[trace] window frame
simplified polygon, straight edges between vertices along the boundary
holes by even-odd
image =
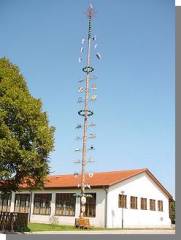
[[[5,197],[3,200],[1,196],[4,194],[0,193],[0,212],[10,212],[12,198],[12,194],[11,193],[6,195],[7,196],[3,196]]]
[[[143,210],[147,210],[148,208],[147,198],[145,198],[141,197],[140,201],[141,199],[141,208],[139,209]]]
[[[96,212],[97,204],[96,206],[97,200],[97,194],[95,193],[88,193],[84,195],[91,195],[94,197],[86,197],[85,211],[84,215],[85,217],[94,218],[96,217]]]
[[[149,202],[150,204],[150,211],[156,211],[156,200],[152,199],[151,198]]]
[[[127,195],[121,194],[119,194],[118,197],[118,208],[127,208]]]
[[[73,217],[75,216],[76,206],[76,196],[72,196],[76,193],[56,193],[55,206],[55,216],[60,216]],[[62,201],[64,201],[64,203],[60,203],[61,198],[60,198],[57,197],[62,195],[67,196],[67,197],[62,198]],[[71,206],[73,210],[72,209],[72,214],[70,214],[70,206],[68,207],[69,203],[71,205],[73,206]],[[64,205],[65,204],[66,204],[65,209],[63,209]],[[59,207],[56,205],[62,205],[62,207]],[[68,196],[70,196],[70,197],[68,200]],[[68,214],[65,213],[69,212],[68,213]],[[71,200],[74,199],[73,201]],[[59,203],[58,201],[59,199]],[[62,208],[62,211],[61,209]]]
[[[52,193],[34,193],[33,209],[33,215],[51,215],[51,205],[52,197]],[[38,198],[37,196],[43,196],[43,195],[47,197],[43,199],[41,199],[39,198],[41,201],[37,202],[39,201],[35,202],[36,198]],[[46,204],[48,203],[49,206],[47,208]],[[40,203],[38,204],[37,205],[36,207],[36,202],[37,203]],[[44,207],[40,206],[43,205],[44,205]],[[36,208],[36,212],[35,210]],[[44,209],[44,213],[43,211]],[[47,202],[46,201],[47,199]]]
[[[25,213],[29,213],[30,209],[30,193],[17,193],[15,194],[14,207],[14,212]],[[21,206],[21,205],[24,201],[25,202],[25,206]],[[24,197],[26,194],[26,198],[24,199],[22,199],[23,195]],[[17,203],[19,199],[19,204],[16,204],[16,201]],[[18,195],[20,198],[18,199],[17,200]],[[27,204],[28,201],[28,206]]]
[[[158,203],[158,211],[163,212],[163,200],[158,200],[157,205]]]
[[[133,209],[138,209],[138,197],[134,196],[130,196],[130,208]],[[134,200],[134,201],[133,202],[133,200]]]

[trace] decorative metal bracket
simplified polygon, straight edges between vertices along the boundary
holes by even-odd
[[[87,66],[82,69],[84,73],[85,71],[87,74],[94,71],[94,68],[90,66]]]
[[[85,116],[86,111],[87,112],[87,116],[92,116],[93,114],[93,112],[89,110],[81,110],[77,113],[81,116]]]

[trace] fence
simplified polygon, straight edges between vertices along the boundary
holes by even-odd
[[[28,229],[28,213],[24,213],[8,212],[0,212],[0,230],[3,231],[27,231]]]

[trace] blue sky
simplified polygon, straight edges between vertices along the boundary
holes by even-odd
[[[96,128],[95,132],[97,136],[94,144],[96,149],[94,153],[95,163],[88,166],[88,171],[105,171],[148,167],[171,193],[175,194],[175,76],[175,11],[174,0],[93,0],[92,2],[96,10],[96,15],[93,22],[93,32],[97,37],[98,49],[102,55],[102,61],[97,61],[94,54],[92,54],[95,71],[97,88],[97,100],[94,107]],[[19,66],[28,83],[29,88],[33,96],[42,99],[44,110],[48,112],[50,124],[56,127],[55,140],[55,149],[50,157],[50,161],[52,173],[72,173],[79,170],[79,166],[72,164],[74,160],[80,158],[80,154],[74,152],[74,148],[81,145],[74,140],[77,134],[75,127],[80,119],[77,114],[78,107],[76,102],[78,95],[77,90],[78,86],[77,81],[83,78],[82,65],[78,64],[78,60],[82,37],[86,37],[87,29],[87,20],[85,14],[89,1],[85,0],[31,0],[27,1],[21,0],[0,0],[0,57],[6,56],[15,64]]]

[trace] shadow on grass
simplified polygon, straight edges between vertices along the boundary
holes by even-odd
[[[31,230],[28,226],[26,227],[16,227],[16,229],[14,230],[6,230],[0,231],[0,233],[7,234],[17,234],[22,233],[22,234],[26,232],[31,232]]]

